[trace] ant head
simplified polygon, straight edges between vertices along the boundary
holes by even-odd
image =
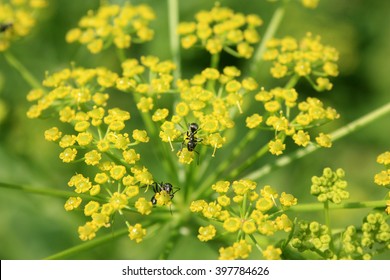
[[[198,124],[196,123],[193,123],[189,124],[189,129],[192,133],[196,132],[199,128]]]
[[[162,189],[166,191],[167,193],[171,193],[173,190],[173,186],[169,183],[164,183],[162,187]]]

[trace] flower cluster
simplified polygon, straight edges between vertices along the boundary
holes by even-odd
[[[240,258],[244,259],[248,257],[252,247],[244,237],[251,236],[251,241],[255,240],[254,234],[258,234],[268,236],[272,236],[278,231],[291,232],[293,223],[283,211],[296,204],[298,200],[293,196],[284,192],[279,195],[273,188],[268,185],[263,187],[260,191],[256,191],[256,183],[247,179],[243,179],[232,183],[225,181],[219,181],[211,186],[217,195],[216,201],[208,202],[201,200],[193,201],[190,206],[190,211],[199,213],[210,222],[208,225],[199,228],[199,232],[198,239],[204,242],[212,239],[217,235],[217,231],[222,232],[236,234],[239,240],[231,246],[220,248],[220,259],[235,259]],[[265,258],[272,259],[280,258],[281,253],[280,248],[269,247],[263,252]]]
[[[333,172],[330,168],[325,168],[321,177],[313,176],[311,180],[312,181],[311,192],[312,195],[317,196],[318,202],[323,202],[330,201],[337,204],[344,200],[349,199],[349,192],[345,190],[347,186],[347,182],[343,179],[345,175],[344,170],[340,168]]]
[[[142,56],[140,60],[134,59],[128,59],[122,62],[122,76],[116,80],[116,87],[119,91],[136,93],[137,107],[141,112],[146,113],[153,109],[155,100],[162,94],[170,92],[172,88],[173,75],[172,71],[176,68],[172,61],[168,60],[162,61],[156,56]],[[167,115],[164,116],[164,112],[160,110],[155,113],[156,115],[153,120],[163,120]]]
[[[291,245],[295,248],[302,252],[308,250],[315,252],[321,256],[326,259],[333,259],[334,254],[330,248],[331,238],[331,234],[327,226],[319,223],[315,221],[310,222],[306,221],[298,221],[298,229],[291,241]]]
[[[232,10],[225,7],[215,6],[209,11],[200,11],[195,16],[196,22],[181,22],[178,28],[178,33],[182,36],[181,41],[183,48],[187,49],[197,45],[200,45],[213,55],[218,54],[223,50],[238,57],[249,58],[253,55],[253,49],[252,45],[260,42],[260,37],[256,28],[262,25],[263,21],[259,16],[254,14],[246,15],[240,13],[236,13]]]
[[[21,0],[17,1],[13,0],[9,1],[1,1],[0,6],[0,52],[4,51],[9,48],[11,41],[28,35],[31,29],[35,26],[36,22],[37,11],[47,6],[46,0],[33,0],[29,1],[25,0]]]
[[[289,89],[283,88],[275,88],[267,91],[263,87],[255,96],[255,100],[263,103],[266,119],[263,119],[263,116],[256,113],[246,118],[246,126],[251,129],[275,130],[275,139],[269,142],[269,151],[275,155],[281,155],[286,148],[285,141],[285,137],[291,137],[296,145],[304,147],[308,145],[311,141],[311,137],[307,130],[313,127],[321,126],[326,123],[339,118],[339,114],[332,107],[324,107],[323,103],[318,99],[313,97],[309,97],[304,101],[298,103],[298,92],[293,88]],[[332,144],[329,134],[319,133],[315,140],[319,146],[329,148]],[[294,109],[299,112],[294,114]]]
[[[389,186],[390,184],[390,152],[388,151],[386,151],[378,156],[377,159],[377,163],[384,165],[385,169],[379,173],[376,174],[374,178],[374,181],[377,185],[382,186]]]
[[[113,44],[120,49],[129,48],[132,43],[141,43],[152,40],[154,34],[153,30],[148,27],[149,23],[156,17],[153,11],[148,5],[142,5],[134,6],[128,3],[122,6],[113,4],[102,6],[95,12],[90,10],[87,15],[81,18],[77,27],[70,30],[65,37],[68,43],[78,42],[87,46],[88,50],[94,54],[98,53]]]
[[[324,45],[320,42],[320,37],[308,33],[303,39],[298,42],[295,38],[290,37],[286,37],[282,39],[272,39],[267,42],[267,49],[263,56],[264,60],[273,61],[273,66],[270,71],[273,77],[277,78],[281,78],[289,76],[305,77],[317,91],[332,90],[332,85],[327,77],[334,77],[338,75],[338,67],[336,63],[339,57],[337,50],[333,47]]]
[[[89,166],[94,167],[94,175],[90,177],[79,174],[73,176],[68,182],[68,186],[74,189],[76,196],[69,198],[64,207],[68,211],[78,208],[83,201],[81,194],[88,194],[97,199],[92,199],[88,202],[84,200],[84,214],[93,219],[79,228],[80,239],[84,240],[93,239],[100,228],[110,226],[109,221],[111,215],[124,209],[136,211],[144,215],[150,214],[153,206],[151,201],[140,195],[140,188],[154,183],[153,177],[146,167],[138,163],[141,157],[136,148],[138,144],[149,142],[149,137],[145,130],[139,129],[133,129],[132,133],[125,132],[126,123],[131,117],[130,112],[117,108],[106,108],[109,95],[106,90],[115,86],[119,75],[104,68],[90,69],[74,68],[72,69],[65,69],[47,76],[42,85],[50,89],[34,89],[28,94],[27,99],[34,103],[26,114],[31,118],[55,116],[62,122],[70,125],[73,132],[69,133],[69,129],[62,131],[57,127],[53,127],[45,131],[45,139],[57,143],[63,150],[58,157],[64,162],[83,162]],[[139,225],[129,226],[130,238],[140,242],[144,232]],[[159,190],[155,190],[155,195],[162,195]],[[161,203],[157,205],[166,205],[169,203]]]
[[[367,215],[364,220],[360,231],[353,226],[349,226],[342,235],[342,249],[339,258],[346,259],[362,259],[367,260],[372,258],[375,254],[379,253],[383,250],[390,250],[390,227],[387,217],[383,213],[373,212]]]

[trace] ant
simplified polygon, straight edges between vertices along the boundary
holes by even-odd
[[[158,192],[159,194],[163,191],[164,191],[169,195],[171,200],[173,199],[175,193],[181,189],[174,190],[173,192],[173,188],[172,184],[168,183],[164,183],[162,182],[160,183],[154,182],[153,186],[153,190],[155,194],[153,196],[151,199],[152,204],[155,205],[157,204],[157,200],[155,197],[155,196]]]
[[[0,26],[0,33],[5,32],[5,31],[13,26],[13,23],[1,23]]]
[[[199,151],[198,153],[195,149],[197,144],[201,142],[204,139],[200,139],[196,137],[197,132],[199,131],[199,127],[197,123],[190,123],[188,129],[188,130],[186,133],[186,138],[183,140],[182,145],[182,149],[186,140],[188,140],[187,146],[187,150],[191,152],[193,151],[198,154],[198,165],[199,163]]]

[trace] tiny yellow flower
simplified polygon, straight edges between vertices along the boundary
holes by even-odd
[[[90,216],[94,213],[95,213],[99,210],[100,204],[98,202],[94,201],[91,201],[87,203],[84,208],[84,212],[85,216]]]
[[[146,234],[146,229],[143,229],[141,224],[138,223],[133,226],[129,226],[128,230],[129,232],[129,236],[131,240],[135,240],[137,244],[138,243],[142,242],[143,239]]]
[[[252,220],[246,220],[242,225],[242,229],[246,234],[250,234],[254,233],[257,229],[255,222]]]
[[[274,204],[272,200],[267,198],[260,198],[256,203],[256,209],[261,210],[259,211],[265,212],[271,209],[274,205]]]
[[[222,209],[220,205],[215,202],[210,202],[212,203],[209,203],[205,206],[203,207],[202,212],[203,216],[210,219],[211,218],[218,217],[218,216],[220,213],[221,209]]]
[[[277,260],[281,259],[280,257],[282,253],[281,249],[279,248],[275,248],[273,245],[269,245],[263,252],[263,256],[268,260]]]
[[[140,154],[136,153],[137,152],[133,149],[131,149],[123,151],[122,155],[124,160],[129,164],[134,164],[138,161],[140,160]]]
[[[213,225],[209,225],[205,227],[200,227],[199,230],[199,235],[197,236],[200,241],[205,242],[211,240],[215,236],[216,232],[216,230],[214,226]]]
[[[78,228],[79,238],[84,241],[88,240],[92,240],[96,235],[96,230],[97,232],[98,228],[95,224],[91,222],[87,222],[84,226],[81,226]]]
[[[377,163],[385,165],[389,165],[390,163],[390,152],[388,151],[387,151],[383,153],[379,155],[378,154],[377,160],[376,158]]]
[[[388,171],[382,171],[374,176],[374,181],[377,185],[381,186],[385,186],[390,185],[390,169],[386,170]]]
[[[126,170],[125,166],[119,165],[117,165],[110,169],[110,175],[113,179],[118,180],[119,180],[126,174]]]
[[[278,139],[274,140],[276,141],[271,140],[269,143],[269,150],[272,154],[276,155],[280,155],[284,152],[282,151],[285,150],[286,146],[287,145],[283,144],[282,140]]]
[[[127,206],[127,198],[128,200],[127,195],[116,192],[110,197],[109,202],[110,204],[115,210],[122,209]]]
[[[169,113],[169,110],[164,108],[162,109],[157,109],[152,116],[152,120],[155,122],[165,120]]]
[[[92,134],[88,132],[82,132],[78,134],[76,140],[80,146],[86,146],[90,144],[92,142],[93,138]]]
[[[46,130],[44,134],[45,140],[50,141],[56,141],[61,138],[62,133],[57,127],[53,127],[50,129]]]
[[[71,211],[77,208],[78,208],[82,201],[83,200],[79,197],[69,197],[69,198],[66,202],[64,206],[65,210],[67,211]]]
[[[145,130],[141,130],[135,129],[133,132],[132,136],[134,139],[134,140],[145,143],[148,142],[149,142],[149,137],[147,136],[147,132]]]
[[[135,185],[130,185],[126,187],[125,191],[126,195],[130,198],[137,196],[139,193],[139,187]],[[131,182],[127,183],[127,184],[131,184],[129,183]],[[126,186],[125,182],[124,183]]]
[[[225,195],[222,195],[217,198],[218,204],[224,207],[229,206],[230,204],[230,199],[229,197]]]
[[[294,134],[293,137],[294,142],[299,146],[301,146],[306,147],[309,143],[310,141],[310,137],[308,133],[302,130],[300,130]]]
[[[293,195],[282,192],[282,193],[279,199],[281,204],[286,207],[289,207],[297,204],[297,197],[296,199]]]
[[[218,181],[218,182],[212,185],[212,189],[218,193],[224,193],[228,192],[230,186],[230,182],[228,181]]]
[[[96,150],[92,150],[92,151],[86,153],[85,156],[85,163],[88,165],[93,165],[93,166],[98,164],[99,163],[101,158],[101,154],[97,151]]]
[[[229,232],[235,232],[239,230],[241,228],[242,224],[241,220],[240,218],[236,218],[233,217],[226,219],[223,224],[224,229]]]
[[[322,133],[320,133],[318,137],[315,138],[317,143],[321,146],[323,147],[330,148],[332,145],[331,139],[330,135]]]
[[[148,112],[153,109],[153,99],[150,97],[141,97],[140,101],[137,103],[137,107],[140,111],[144,113]]]
[[[103,213],[93,213],[91,217],[92,217],[92,221],[98,228],[105,226],[103,227],[108,227],[110,226],[109,221],[109,216]]]
[[[100,185],[93,185],[91,189],[90,190],[90,194],[91,196],[95,196],[99,194],[101,190],[101,189]]]
[[[208,206],[207,202],[203,200],[195,200],[197,201],[192,201],[190,207],[190,211],[193,212],[202,212],[204,208]]]
[[[235,251],[233,247],[230,247],[224,248],[223,247],[219,249],[220,257],[219,255],[219,260],[234,260],[235,258]]]
[[[59,157],[63,162],[67,163],[72,162],[75,158],[77,154],[77,150],[73,148],[67,148],[62,152],[60,153]]]
[[[235,242],[233,245],[235,257],[235,259],[239,258],[243,259],[247,259],[248,258],[250,253],[251,253],[252,247],[248,242],[244,240],[240,240],[239,242]]]
[[[137,211],[143,215],[148,215],[151,213],[153,206],[151,202],[146,200],[144,197],[140,197],[135,203],[135,208],[136,206]]]
[[[133,172],[135,176],[135,180],[139,182],[144,185],[150,185],[154,182],[152,174],[149,172],[147,168],[143,167],[141,168],[131,168],[132,173]]]
[[[109,178],[107,174],[105,173],[97,173],[94,178],[94,181],[99,184],[103,184],[107,182]]]
[[[194,157],[194,153],[190,151],[186,148],[184,148],[180,150],[177,152],[178,159],[179,157],[179,162],[185,164],[189,164],[193,161]]]

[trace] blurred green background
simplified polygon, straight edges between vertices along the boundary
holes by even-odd
[[[341,119],[324,129],[330,131],[350,122],[389,101],[390,91],[390,1],[372,0],[322,0],[316,10],[305,9],[295,2],[290,4],[277,36],[291,35],[300,38],[308,31],[322,36],[322,42],[336,47],[340,52],[340,76],[332,80],[335,89],[326,93],[316,93],[304,82],[299,85],[298,91],[321,98],[328,105],[336,108],[341,115]],[[25,113],[29,105],[25,97],[30,88],[15,70],[6,63],[4,57],[0,52],[0,182],[20,184],[64,190],[68,180],[76,171],[78,166],[61,163],[58,157],[59,149],[56,145],[46,142],[43,137],[44,130],[58,124],[51,120],[27,120]],[[381,168],[375,161],[377,155],[389,149],[390,139],[389,114],[364,128],[334,143],[333,149],[322,149],[291,165],[262,178],[258,185],[272,184],[278,191],[292,192],[301,201],[312,202],[316,200],[309,195],[311,176],[320,174],[325,166],[345,169],[352,201],[358,201],[383,198],[386,191],[373,184],[373,177]],[[49,197],[0,188],[0,259],[40,259],[81,243],[77,233],[77,227],[86,221],[80,212],[65,213],[63,206],[65,199]],[[46,71],[52,72],[69,66],[71,61],[85,67],[105,66],[119,72],[119,63],[112,49],[95,56],[88,53],[85,48],[75,44],[66,44],[64,39],[67,30],[76,26],[79,19],[90,9],[95,9],[99,4],[98,0],[77,1],[53,0],[42,14],[33,33],[23,39],[13,43],[10,52],[15,56],[41,81]],[[162,243],[157,239],[147,240],[140,246],[136,246],[126,236],[73,257],[83,259],[154,259],[158,257]],[[147,54],[154,54],[163,59],[170,59],[168,35],[167,1],[130,1],[134,4],[146,3],[153,7],[158,19],[151,24],[156,31],[154,41],[132,48],[129,54],[136,57]],[[181,259],[218,258],[217,250],[200,245],[195,233],[179,237],[171,258]],[[238,12],[259,14],[265,22],[260,31],[262,35],[278,4],[260,0],[218,1]],[[182,68],[186,78],[209,64],[209,57],[202,51],[181,50],[183,62]],[[332,214],[335,227],[341,227],[348,223],[359,223],[369,209],[357,210],[336,210]],[[214,1],[207,0],[185,1],[180,2],[180,20],[192,20],[195,11],[212,8]],[[264,66],[259,83],[263,86],[275,86],[275,80],[271,80]],[[248,66],[245,61],[239,61],[226,55],[222,57],[224,65],[237,64],[244,69]],[[126,105],[128,96],[123,95],[116,100]],[[263,163],[269,162],[272,157],[267,157]]]

